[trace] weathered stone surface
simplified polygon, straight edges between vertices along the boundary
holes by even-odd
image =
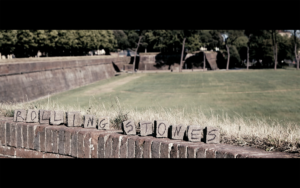
[[[127,158],[128,156],[128,138],[131,136],[126,135],[122,136],[122,137],[120,145],[120,158]]]
[[[198,149],[202,146],[198,145],[190,145],[188,146],[187,147],[187,158],[196,158],[197,157],[197,153]],[[198,143],[201,144],[205,144],[203,143]]]
[[[11,136],[10,131],[11,123],[10,122],[6,122],[6,126],[5,130],[6,134],[5,132],[6,137],[5,135],[6,141],[6,146],[9,145],[10,145],[10,134]]]
[[[16,126],[17,140],[17,146],[18,148],[22,148],[23,146],[23,142],[22,144],[23,139],[22,136],[23,138],[22,131],[22,126],[23,128],[22,123],[17,123]]]
[[[65,153],[64,149],[65,149],[64,145],[65,146],[66,139],[65,141],[65,128],[64,130],[63,128],[59,130],[59,139],[58,143],[59,143],[58,149],[58,153],[62,155],[66,154]]]
[[[39,120],[40,124],[49,124],[50,122],[50,117],[51,111],[47,110],[39,110]]]
[[[169,127],[170,126],[168,122],[167,121],[157,120],[155,122],[155,137],[160,138],[166,138],[168,137],[168,133]]]
[[[74,157],[78,157],[78,132],[82,129],[78,127],[71,127],[73,128],[68,128],[68,132],[70,132],[71,139],[70,144],[70,155]]]
[[[64,112],[62,111],[54,111],[52,110],[50,114],[50,124],[53,125],[59,125],[64,124]]]
[[[4,146],[0,146],[0,154],[5,155],[11,156],[15,156],[15,154],[16,148]]]
[[[216,144],[220,143],[220,136],[219,129],[215,127],[206,127],[206,129],[204,129],[205,135],[204,137],[205,143],[210,144]]]
[[[112,158],[112,135],[113,134],[109,135],[105,144],[105,149],[103,150],[105,150],[104,154],[104,158]]]
[[[141,121],[139,122],[140,128],[140,136],[144,136],[153,135],[154,127],[153,122],[149,121]]]
[[[145,138],[145,140],[143,150],[143,158],[151,158],[151,147],[153,140],[154,140],[156,139],[152,137],[149,137]]]
[[[195,125],[191,125],[187,127],[187,136],[189,141],[192,142],[200,142],[201,140],[202,135],[203,133],[203,129],[199,126]]]
[[[95,128],[96,130],[96,126],[97,124],[95,116],[91,115],[85,115],[84,118],[84,128]]]
[[[27,124],[28,128],[28,148],[30,149],[34,149],[35,137],[35,130],[38,125],[36,124]]]
[[[102,131],[94,131],[90,133],[91,137],[90,146],[91,146],[90,151],[91,149],[90,153],[91,151],[91,158],[98,158],[98,139],[101,132]]]
[[[184,125],[180,124],[178,125],[172,125],[171,128],[171,137],[172,139],[176,139],[183,140],[185,132],[186,132],[187,127]]]
[[[98,119],[98,125],[97,126],[99,130],[106,130],[110,128],[109,119],[108,117],[101,117],[99,118]]]
[[[17,141],[16,128],[16,123],[11,123],[10,126],[10,130],[11,128],[10,133],[11,134],[10,137],[11,137],[9,146],[17,147],[16,146]]]
[[[74,131],[72,135],[71,136],[71,156],[76,157],[77,157],[77,145],[78,141],[77,143],[78,138],[77,131]]]
[[[122,137],[124,135],[117,134],[113,134],[112,137],[112,157],[110,158],[120,158],[120,148]]]
[[[108,151],[109,152],[112,150],[109,151],[109,148],[106,148],[108,144],[106,143],[111,133],[112,134],[111,132],[110,132],[106,132],[108,133],[101,134],[99,135],[98,140],[98,158],[106,158],[106,156],[110,155],[108,154],[110,153],[104,154]]]
[[[46,133],[45,144],[46,142],[45,148],[46,146],[45,151],[50,153],[51,151],[52,153],[53,148],[53,144],[52,142],[53,138],[52,138],[53,136],[52,129],[49,128],[51,127],[46,127],[45,131]]]
[[[35,109],[29,109],[27,113],[26,122],[29,123],[35,123],[39,122],[39,110]]]
[[[157,140],[153,140],[151,147],[151,158],[160,158],[160,148],[161,142]]]
[[[26,118],[26,110],[18,109],[14,111],[14,121],[17,122],[25,122]]]
[[[133,120],[126,120],[128,121],[124,121],[122,126],[124,133],[124,134],[129,135],[136,135],[136,128]]]
[[[67,115],[67,126],[70,127],[81,127],[82,125],[82,118],[80,112],[68,112]]]
[[[28,130],[27,132],[28,128],[26,123],[21,123],[22,127],[22,144],[23,142],[22,148],[28,148]]]
[[[4,120],[0,120],[0,145],[1,145],[5,146],[6,144],[6,133],[5,135],[6,131],[6,121]]]
[[[135,158],[135,142],[137,138],[140,138],[137,136],[132,136],[128,138],[128,154],[127,158]]]
[[[160,151],[160,158],[170,158],[170,152],[173,145],[173,143],[169,141],[163,141],[161,142]]]
[[[144,137],[139,137],[135,139],[135,158],[143,158],[143,154],[145,139]]]

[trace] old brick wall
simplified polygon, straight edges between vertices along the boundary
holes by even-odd
[[[224,144],[206,144],[202,142],[189,142],[181,140],[174,140],[167,138],[158,138],[151,136],[124,135],[122,130],[105,130],[91,129],[79,127],[67,127],[64,125],[56,126],[47,124],[14,122],[12,117],[0,117],[0,158],[295,158],[296,156],[292,154],[277,152],[267,152],[259,149],[235,146]]]
[[[129,57],[112,57],[110,58],[101,58],[85,59],[81,58],[77,59],[68,59],[64,60],[63,58],[46,61],[28,60],[21,62],[19,61],[0,64],[0,102],[19,102],[36,99],[47,95],[61,92],[72,89],[92,83],[100,80],[109,78],[115,75],[115,69],[112,63],[116,63],[120,68],[125,64],[129,63]]]

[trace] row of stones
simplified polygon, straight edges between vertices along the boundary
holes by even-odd
[[[201,142],[193,143],[176,140],[171,140],[167,138],[155,138],[147,136],[144,137],[125,135],[118,131],[110,130],[94,130],[77,127],[68,128],[64,126],[53,126],[36,124],[27,124],[23,122],[16,123],[11,120],[0,120],[0,145],[34,150],[47,153],[52,153],[81,158],[245,158],[249,157],[260,158],[289,158],[292,156],[282,153],[274,153],[264,152],[261,150],[253,148],[245,148],[223,144],[205,144]]]
[[[206,143],[213,143],[217,144],[220,140],[220,135],[219,130],[215,127],[203,127],[196,125],[185,126],[181,124],[177,125],[171,125],[166,121],[161,120],[157,120],[153,122],[149,121],[139,121],[140,129],[140,136],[146,136],[155,135],[155,137],[160,138],[167,138],[168,136],[172,139],[181,140],[187,140],[193,142],[201,142],[201,138]],[[81,116],[80,112],[69,112],[65,113],[62,111],[58,111],[38,110],[30,109],[26,114],[26,110],[15,110],[14,117],[14,122],[41,123],[51,124],[54,125],[67,124],[68,127],[81,127],[83,118]],[[109,129],[109,117],[102,117],[98,118],[92,115],[84,115],[83,128],[97,128],[103,130]],[[122,129],[124,134],[129,135],[136,135],[136,128],[135,124],[133,120],[129,120],[122,123]]]

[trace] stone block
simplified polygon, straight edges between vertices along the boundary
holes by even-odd
[[[99,135],[103,132],[101,131],[95,131],[91,132],[91,158],[98,158],[98,141]]]
[[[166,138],[168,137],[168,133],[169,127],[170,126],[168,122],[166,121],[160,120],[156,120],[155,123],[155,137],[160,138]]]
[[[39,111],[35,109],[29,109],[27,113],[26,122],[29,123],[35,123],[39,122]]]
[[[120,148],[122,137],[123,135],[118,134],[114,134],[113,136],[112,134],[112,158],[120,158]]]
[[[16,127],[16,123],[11,123],[10,126],[10,130],[11,128],[10,132],[11,136],[10,134],[11,140],[9,146],[11,146],[16,147],[17,143],[17,137],[16,132],[17,134]]]
[[[160,148],[161,142],[157,140],[153,140],[151,147],[151,158],[160,158]]]
[[[64,112],[62,111],[54,111],[52,110],[50,114],[50,124],[53,125],[59,125],[64,124]]]
[[[84,118],[84,128],[95,128],[96,130],[96,126],[97,124],[95,116],[91,115],[85,115]]]
[[[126,120],[128,121],[124,121],[122,127],[124,134],[129,135],[136,135],[136,128],[133,120]]]
[[[111,150],[109,151],[110,148],[106,148],[108,144],[107,145],[107,141],[111,133],[108,132],[108,133],[103,134],[99,135],[98,140],[98,158],[105,158],[110,154],[108,153],[106,155],[106,151],[107,152],[111,152]]]
[[[206,127],[204,130],[205,133],[204,136],[205,143],[210,144],[219,144],[220,142],[220,133],[218,128],[214,127]]]
[[[151,158],[151,146],[154,139],[155,141],[155,138],[151,137],[147,137],[147,139],[145,139],[143,150],[143,158]]]
[[[182,140],[184,139],[184,137],[187,127],[184,125],[181,124],[177,125],[172,125],[171,128],[171,139],[175,139]]]
[[[153,135],[154,127],[153,122],[149,121],[141,121],[139,122],[140,128],[140,136],[144,136]]]
[[[45,151],[50,153],[50,151],[51,153],[53,149],[52,136],[53,138],[52,129],[49,128],[51,127],[47,127],[45,131],[46,131],[46,135],[45,142],[46,143],[45,146],[45,148],[46,146]]]
[[[97,126],[99,130],[105,130],[109,129],[110,125],[109,127],[109,118],[107,117],[101,117],[99,118],[98,119],[98,125]]]
[[[127,158],[135,158],[135,148],[136,150],[135,146],[135,142],[137,138],[140,138],[137,136],[132,136],[128,138],[128,154]]]
[[[161,142],[160,151],[160,158],[170,158],[170,152],[173,145],[173,143],[171,142],[163,141]]]
[[[145,141],[145,137],[139,137],[135,139],[135,158],[142,158],[143,156],[144,145]]]
[[[18,109],[14,111],[14,119],[12,119],[16,122],[25,122],[26,118],[26,110]]]
[[[39,113],[39,118],[40,118],[39,120],[40,124],[49,124],[50,122],[50,117],[51,111],[47,110],[40,110]]]
[[[22,127],[23,127],[22,123],[17,123],[16,126],[17,140],[17,146],[18,148],[22,148],[23,146],[23,142],[22,144],[23,138],[22,139],[23,136],[22,131]]]
[[[112,135],[109,135],[105,144],[105,149],[103,150],[105,150],[104,154],[104,158],[112,158]]]
[[[5,146],[6,144],[6,133],[5,135],[6,131],[6,121],[4,120],[0,120],[0,145],[1,145]]]
[[[67,115],[67,126],[70,127],[81,127],[82,125],[82,118],[80,112],[68,112]]]
[[[123,136],[122,137],[120,145],[120,158],[127,158],[128,156],[128,139],[130,136],[125,135]]]
[[[10,145],[11,132],[10,133],[11,128],[10,130],[11,124],[10,122],[6,122],[6,130],[5,128],[6,134],[4,135],[6,135],[5,139],[6,137],[6,144],[7,146]]]
[[[27,132],[28,129],[27,124],[23,123],[22,124],[22,144],[23,142],[22,148],[28,148],[28,130]]]
[[[201,142],[201,138],[203,133],[203,128],[199,127],[201,126],[195,125],[191,125],[187,127],[187,135],[188,141],[193,142]]]

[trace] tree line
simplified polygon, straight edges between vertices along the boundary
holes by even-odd
[[[298,52],[300,49],[300,30],[288,30],[293,35],[290,37],[280,35],[278,30],[119,30],[114,32],[120,49],[135,48],[140,52],[147,52],[158,51],[164,53],[181,53],[181,64],[179,68],[180,72],[182,68],[182,62],[183,53],[187,50],[190,52],[200,51],[200,47],[206,47],[208,51],[218,47],[227,60],[226,68],[228,71],[230,65],[241,66],[245,59],[248,70],[250,59],[261,60],[261,66],[268,67],[272,67],[276,70],[278,63],[285,59],[292,60],[296,60],[297,65],[297,69],[299,69],[299,60],[300,58]]]
[[[38,50],[45,56],[71,56],[86,55],[90,50],[94,50],[103,49],[108,53],[116,47],[117,42],[111,30],[0,30],[0,52],[2,55],[13,54],[17,57],[29,57],[37,55]]]
[[[131,49],[137,52],[181,53],[181,61],[180,72],[182,67],[182,61],[183,53],[199,51],[200,47],[204,47],[208,50],[212,50],[218,47],[227,61],[226,70],[231,65],[239,66],[245,59],[247,63],[247,69],[251,59],[262,60],[263,66],[276,68],[279,62],[285,59],[296,59],[297,65],[297,69],[299,69],[299,57],[298,52],[300,48],[299,30],[288,30],[292,33],[292,37],[280,36],[278,30],[0,30],[0,52],[2,55],[13,54],[17,57],[26,57],[35,56],[39,50],[45,56],[73,56],[84,55],[93,50],[104,49],[107,55],[112,51],[125,50]]]

